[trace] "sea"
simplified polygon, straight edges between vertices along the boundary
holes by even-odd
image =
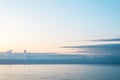
[[[33,64],[34,65],[30,64],[31,65],[26,64],[28,65],[0,65],[0,80],[120,80],[120,65],[98,65],[92,64],[94,65],[90,64],[35,64],[37,65]]]

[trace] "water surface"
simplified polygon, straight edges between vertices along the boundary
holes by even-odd
[[[55,65],[56,64],[51,65],[47,64],[48,65],[0,65],[0,80],[120,80],[120,65],[80,65],[82,64],[74,65],[76,64],[72,65],[67,65],[69,64],[65,65],[66,64],[62,65],[63,64]]]

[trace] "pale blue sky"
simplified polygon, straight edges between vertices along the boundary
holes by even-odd
[[[120,34],[120,0],[0,0],[0,50],[3,51],[9,49],[13,49],[16,51],[20,51],[24,49],[28,49],[29,51],[38,52],[62,52],[66,51],[57,47],[60,47],[66,45],[77,45],[84,44],[84,42],[80,42],[79,40],[89,39],[92,37],[96,37],[103,36],[101,37],[114,36],[112,37],[117,36]]]

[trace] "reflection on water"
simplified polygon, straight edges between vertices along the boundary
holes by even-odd
[[[120,80],[120,66],[118,65],[0,65],[0,80]]]

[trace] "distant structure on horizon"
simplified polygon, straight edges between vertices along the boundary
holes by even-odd
[[[11,54],[13,50],[12,49],[7,51],[4,53],[8,53]]]
[[[24,53],[27,53],[27,50],[24,50]]]
[[[25,53],[23,54],[30,53],[26,50],[25,50],[22,52],[13,52],[13,49],[11,49],[4,52],[0,52],[0,53],[4,54],[3,53],[7,54],[18,53]]]

